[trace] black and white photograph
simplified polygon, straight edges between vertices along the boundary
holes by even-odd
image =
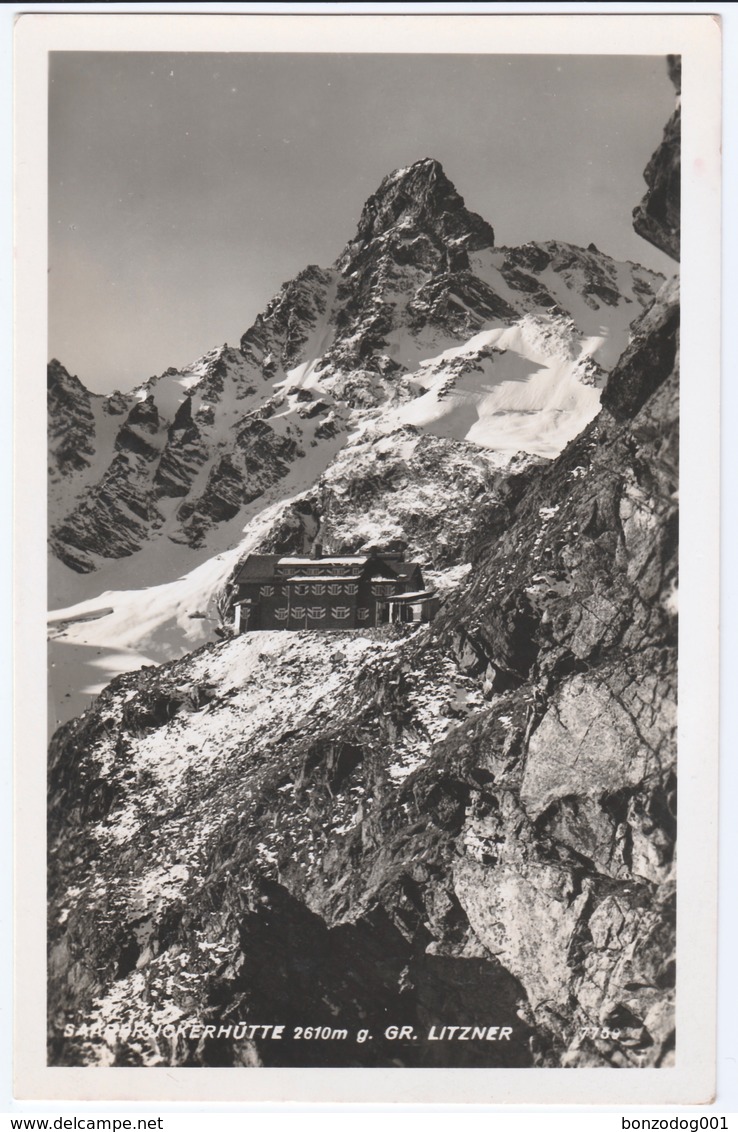
[[[47,441],[48,663],[46,1066],[60,1069],[543,1069],[576,1070],[673,1070],[678,1065],[677,812],[680,645],[680,297],[682,53],[454,50],[310,50],[152,49],[143,37],[137,47],[48,51]]]

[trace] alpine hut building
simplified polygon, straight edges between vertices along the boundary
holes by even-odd
[[[439,605],[434,592],[425,588],[420,564],[405,561],[402,552],[369,551],[363,554],[323,556],[320,544],[315,544],[311,557],[293,557],[270,554],[251,554],[242,564],[234,580],[234,630],[237,634],[257,630],[360,630],[391,623],[421,623],[431,620]]]

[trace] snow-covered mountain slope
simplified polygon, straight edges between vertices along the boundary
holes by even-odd
[[[236,347],[221,346],[182,370],[169,369],[126,394],[93,396],[56,361],[50,366],[51,594],[56,636],[62,644],[129,648],[159,662],[212,637],[220,592],[239,556],[260,545],[299,551],[309,544],[321,522],[334,543],[347,547],[394,537],[431,564],[447,568],[462,564],[475,519],[464,501],[495,506],[489,486],[500,469],[526,458],[552,457],[596,415],[609,368],[627,343],[630,324],[647,306],[661,278],[635,264],[617,264],[601,252],[553,242],[497,249],[490,225],[469,211],[437,162],[427,159],[387,177],[363,208],[356,235],[329,270],[310,266],[281,288]],[[102,608],[114,612],[88,619]]]

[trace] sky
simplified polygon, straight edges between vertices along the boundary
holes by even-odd
[[[437,158],[469,207],[493,224],[498,245],[550,239],[596,245],[612,256],[671,273],[676,265],[631,230],[631,212],[646,191],[642,171],[661,138],[675,98],[663,57],[585,56],[122,53],[58,52],[51,55],[49,97],[49,357],[56,357],[94,391],[126,390],[173,365],[179,368],[226,341],[235,345],[278,288],[309,263],[330,266],[355,231],[363,203],[390,171],[425,157]]]

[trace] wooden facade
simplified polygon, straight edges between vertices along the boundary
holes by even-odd
[[[318,552],[310,558],[269,555],[249,555],[236,576],[233,600],[235,632],[282,629],[361,630],[392,622],[423,622],[431,619],[437,607],[436,595],[424,588],[420,564],[406,562],[400,553],[324,556]]]

